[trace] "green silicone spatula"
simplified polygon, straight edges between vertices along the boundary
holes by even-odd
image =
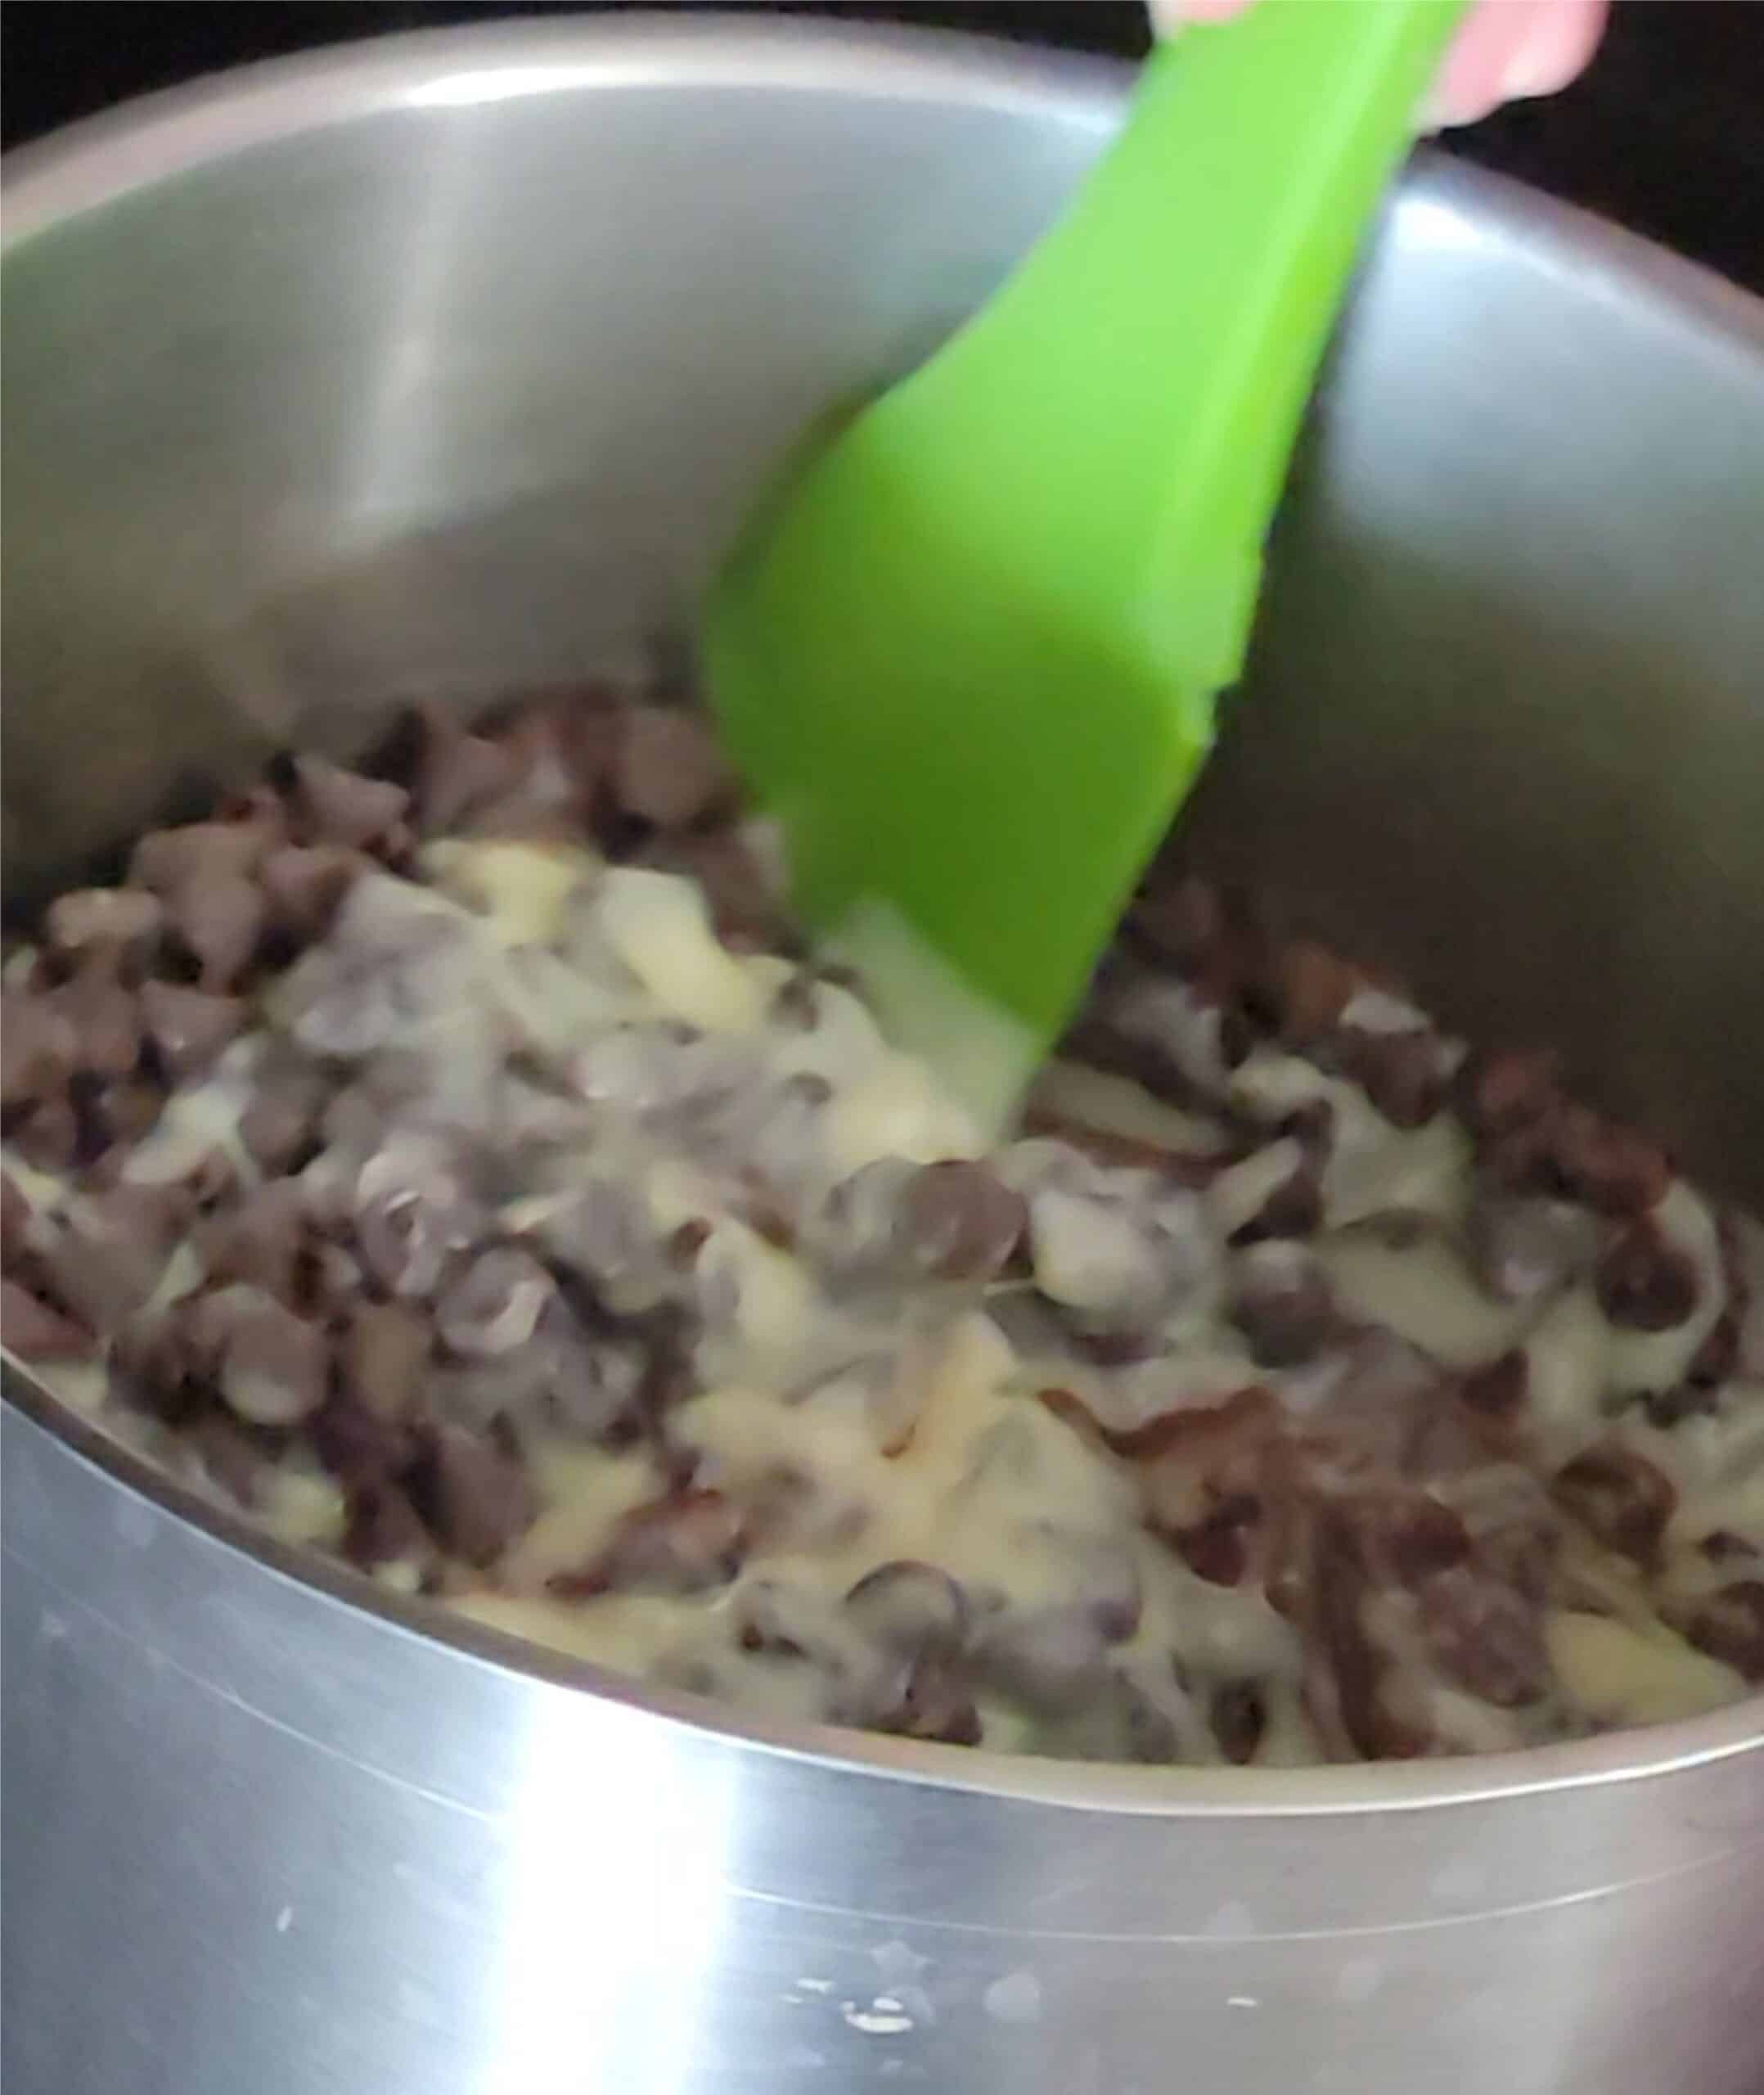
[[[864,970],[884,1014],[988,1116],[997,1115],[1069,1016],[1128,895],[1208,749],[1214,695],[1239,675],[1259,588],[1262,546],[1304,403],[1365,230],[1462,7],[1461,0],[1265,0],[1228,25],[1186,28],[1148,61],[1123,132],[1065,215],[986,307],[924,365],[844,426],[755,520],[713,591],[703,644],[709,692],[733,755],[783,829],[797,899],[812,926]]]

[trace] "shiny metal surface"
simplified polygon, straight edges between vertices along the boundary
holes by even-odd
[[[5,2082],[11,2095],[837,2095],[874,2086],[1010,2095],[1753,2095],[1764,2079],[1764,1716],[1757,1702],[1690,1725],[1508,1759],[1276,1776],[1061,1768],[823,1733],[776,1739],[457,1633],[261,1549],[51,1412],[20,1377],[5,1414]],[[478,693],[625,657],[675,619],[767,459],[810,413],[899,367],[975,300],[1065,194],[1114,117],[1108,74],[962,47],[780,28],[547,23],[365,47],[119,114],[9,167],[4,287],[7,892],[23,901],[297,728],[349,745],[390,692]],[[1564,1036],[1613,1097],[1667,1108],[1697,1162],[1764,1192],[1761,858],[1764,325],[1746,300],[1525,195],[1436,165],[1410,184],[1368,277],[1281,543],[1257,679],[1206,793],[1202,848],[1272,867],[1316,916],[1409,966],[1467,1023]]]

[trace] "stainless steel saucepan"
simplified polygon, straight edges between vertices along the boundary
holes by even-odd
[[[5,1417],[5,2071],[11,2095],[838,2095],[883,2087],[959,2095],[1755,2095],[1764,2084],[1764,1707],[1519,1757],[1276,1775],[1017,1763],[841,1734],[771,1732],[433,1619],[253,1541],[67,1422],[16,1376]],[[414,691],[471,698],[624,659],[672,628],[769,462],[817,410],[894,374],[975,303],[1059,205],[1117,120],[1113,72],[973,46],[767,23],[541,20],[364,46],[219,80],[72,131],[9,167],[4,282],[6,890],[20,907],[293,734],[359,746],[381,705]],[[1321,926],[1397,965],[1470,1031],[1557,1038],[1614,1106],[1641,1111],[1726,1188],[1764,1201],[1764,323],[1759,307],[1683,265],[1531,195],[1434,161],[1407,183],[1364,280],[1281,535],[1255,674],[1196,816],[1214,856],[1299,891]]]

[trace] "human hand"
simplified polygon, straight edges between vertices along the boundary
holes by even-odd
[[[1422,117],[1428,128],[1478,121],[1507,101],[1554,93],[1571,82],[1587,65],[1602,34],[1609,0],[1479,0],[1452,43]],[[1154,20],[1162,29],[1187,21],[1222,21],[1244,11],[1255,0],[1150,0]]]

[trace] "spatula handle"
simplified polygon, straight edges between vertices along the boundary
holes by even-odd
[[[970,327],[901,391],[921,417],[946,394],[963,466],[1025,518],[1060,519],[1076,603],[1125,588],[1130,616],[1172,619],[1172,672],[1190,690],[1211,692],[1235,679],[1254,611],[1262,549],[1298,421],[1371,211],[1412,137],[1419,105],[1464,8],[1464,0],[1263,0],[1242,18],[1180,31],[1146,65],[1123,132],[1072,209]]]

